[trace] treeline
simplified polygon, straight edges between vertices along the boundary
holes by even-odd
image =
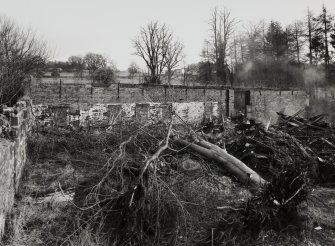
[[[50,71],[54,71],[55,73],[64,72],[72,72],[77,73],[80,75],[85,70],[86,70],[90,73],[92,73],[99,69],[108,68],[115,70],[117,69],[115,65],[110,60],[107,56],[100,54],[88,52],[85,56],[77,55],[70,56],[67,61],[48,61],[45,65],[45,70]]]
[[[335,18],[323,5],[319,13],[314,13],[308,9],[303,19],[294,22],[286,26],[277,21],[260,21],[255,24],[241,25],[238,19],[234,18],[231,12],[226,8],[214,8],[209,19],[208,31],[208,37],[201,52],[201,60],[197,63],[181,66],[185,62],[184,46],[177,38],[167,25],[154,21],[141,28],[140,32],[133,40],[134,54],[141,58],[145,65],[145,69],[140,69],[135,63],[131,63],[128,69],[130,78],[137,73],[142,73],[145,83],[162,83],[166,79],[167,83],[171,83],[176,78],[180,80],[180,72],[182,67],[182,75],[184,83],[195,82],[242,86],[285,87],[300,87],[308,85],[335,83]],[[106,69],[107,60],[101,55],[89,53],[83,57],[79,56],[71,56],[67,62],[48,62],[47,67],[53,76],[57,76],[57,69],[61,68],[63,71],[74,72],[80,77],[86,68],[90,74],[94,74],[97,68]],[[115,71],[115,66],[110,70]]]
[[[145,69],[140,69],[135,63],[131,63],[128,69],[130,78],[136,74],[141,73],[145,83],[161,83],[165,80],[171,84],[174,78],[180,79],[182,74],[183,83],[190,81],[206,83],[216,83],[224,85],[236,85],[274,87],[291,87],[311,85],[330,84],[335,83],[335,16],[327,10],[326,6],[322,6],[321,11],[317,13],[307,10],[304,18],[286,26],[277,21],[261,21],[256,24],[241,25],[227,8],[214,8],[209,19],[208,36],[204,43],[200,61],[194,64],[184,65],[184,46],[167,26],[156,21],[142,27],[139,33],[133,40],[134,54],[141,58],[145,65]],[[72,56],[65,62],[50,62],[46,43],[41,40],[30,30],[22,29],[7,17],[0,17],[0,104],[12,104],[22,95],[25,81],[31,76],[42,76],[47,70],[55,77],[59,76],[61,72],[73,72],[77,77],[90,76],[96,85],[108,86],[115,81],[116,66],[104,55],[92,53],[88,53],[83,56]]]
[[[93,53],[89,52],[84,56],[77,55],[69,57],[67,61],[50,61],[45,64],[44,71],[48,71],[52,77],[60,77],[60,73],[63,72],[73,73],[77,77],[87,77],[91,78],[94,85],[99,86],[108,86],[115,81],[115,72],[117,71],[117,67],[114,64],[108,57],[101,54]]]
[[[335,24],[334,17],[324,5],[320,13],[316,14],[307,9],[305,18],[286,26],[277,21],[266,22],[262,21],[256,24],[250,24],[243,27],[239,33],[238,20],[232,17],[230,10],[217,8],[213,10],[209,24],[209,37],[206,41],[202,53],[202,61],[196,64],[189,65],[186,69],[187,77],[194,80],[209,81],[215,81],[221,83],[252,86],[256,83],[266,86],[284,87],[301,86],[308,84],[335,82]]]

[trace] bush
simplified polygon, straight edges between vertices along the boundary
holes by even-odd
[[[59,78],[60,77],[61,69],[59,68],[54,68],[53,70],[52,68],[51,75],[51,76],[55,78]]]
[[[115,74],[113,70],[109,68],[99,68],[91,74],[91,77],[93,81],[92,85],[94,86],[101,87],[109,87],[114,81],[115,83]]]
[[[13,21],[11,19],[4,16],[0,16],[0,66],[1,70],[0,75],[0,104],[10,105],[8,106],[14,105],[17,101],[24,93],[24,88],[30,76],[41,72],[40,70],[43,68],[48,55],[46,44],[42,41],[32,32],[21,28]]]

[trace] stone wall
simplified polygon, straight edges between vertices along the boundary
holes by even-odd
[[[33,110],[35,116],[42,125],[51,125],[66,126],[71,125],[75,127],[85,127],[92,126],[107,127],[119,124],[131,124],[135,122],[145,122],[170,121],[172,113],[177,114],[184,121],[191,124],[198,124],[205,121],[221,121],[223,117],[226,117],[227,110],[224,102],[220,101],[221,102],[189,102],[177,103],[173,102],[165,103],[131,103],[109,104],[95,104],[91,105],[87,104],[46,105],[42,104],[34,105]],[[182,123],[180,119],[176,119],[176,123]]]
[[[31,104],[30,100],[24,100],[17,103],[14,107],[8,108],[9,107],[3,109],[3,115],[5,115],[8,120],[0,120],[0,195],[0,239],[3,234],[5,226],[6,215],[10,212],[14,202],[14,194],[18,191],[19,183],[27,157],[26,146],[27,148],[27,136],[30,131],[32,123]]]
[[[309,96],[307,92],[303,91],[287,91],[265,90],[250,90],[250,103],[247,107],[248,116],[257,120],[261,122],[266,123],[271,119],[271,123],[275,123],[279,117],[275,112],[280,112],[288,115],[292,115],[300,110],[305,109],[309,104]]]
[[[166,119],[170,117],[172,111],[175,111],[182,116],[184,120],[190,123],[199,123],[208,119],[220,119],[241,112],[248,116],[267,123],[271,115],[272,123],[276,122],[277,118],[276,111],[291,115],[306,107],[309,103],[309,95],[304,91],[291,90],[287,91],[264,89],[259,90],[251,89],[234,89],[226,87],[216,87],[198,86],[194,87],[157,85],[123,84],[113,84],[107,88],[101,88],[93,87],[84,81],[79,80],[75,83],[61,79],[52,79],[48,80],[33,80],[30,87],[30,94],[33,101],[35,113],[44,124],[69,124],[86,125],[96,120],[100,123],[109,124],[117,112],[121,112],[117,122],[131,122],[138,119],[153,119],[153,115],[158,119]]]
[[[199,86],[195,87],[183,86],[153,85],[129,84],[113,84],[107,88],[93,87],[84,79],[63,78],[59,79],[44,78],[42,79],[33,79],[31,82],[27,92],[33,100],[33,104],[38,104],[57,105],[61,104],[82,103],[94,104],[103,103],[130,103],[153,102],[191,102],[196,101],[200,102],[215,101],[220,101],[225,100],[227,87],[215,87]]]
[[[62,79],[44,79],[31,81],[29,92],[34,104],[33,108],[34,114],[40,122],[45,125],[63,125],[86,126],[94,125],[107,126],[112,124],[131,123],[135,121],[162,120],[169,120],[173,112],[177,113],[184,121],[194,124],[213,119],[220,120],[224,117],[231,116],[234,112],[234,94],[232,90],[222,87],[212,87],[200,86],[196,87],[178,86],[150,85],[128,84],[113,84],[107,88],[93,87],[81,79],[76,83],[71,83]]]
[[[335,87],[333,86],[328,86],[330,87],[318,88],[314,88],[310,90],[310,104],[308,108],[308,114],[312,116],[324,113],[328,115],[328,116],[327,120],[332,123],[335,123]]]

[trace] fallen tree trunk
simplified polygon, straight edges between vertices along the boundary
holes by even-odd
[[[258,189],[267,183],[260,175],[251,169],[242,162],[219,147],[204,140],[199,140],[197,143],[199,144],[192,143],[178,138],[174,138],[175,142],[179,143],[197,152],[206,157],[214,160],[221,164],[220,167],[224,168],[232,174],[239,180],[244,184],[251,186],[251,188]]]

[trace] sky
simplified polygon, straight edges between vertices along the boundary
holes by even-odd
[[[276,20],[288,25],[296,20],[303,20],[308,6],[314,13],[319,13],[323,3],[335,16],[335,0],[220,0],[95,0],[0,0],[0,14],[11,18],[21,26],[32,28],[48,43],[52,60],[65,60],[72,55],[84,55],[88,52],[104,54],[114,61],[119,69],[126,70],[131,62],[135,62],[142,66],[143,64],[139,58],[135,56],[132,41],[139,33],[140,29],[151,21],[157,21],[167,24],[174,33],[178,40],[184,44],[185,48],[184,52],[186,56],[184,63],[188,64],[200,61],[200,54],[204,45],[204,41],[208,35],[208,24],[212,9],[216,6],[229,8],[233,17],[239,19],[239,28],[242,29],[250,23],[256,23],[260,20]]]

